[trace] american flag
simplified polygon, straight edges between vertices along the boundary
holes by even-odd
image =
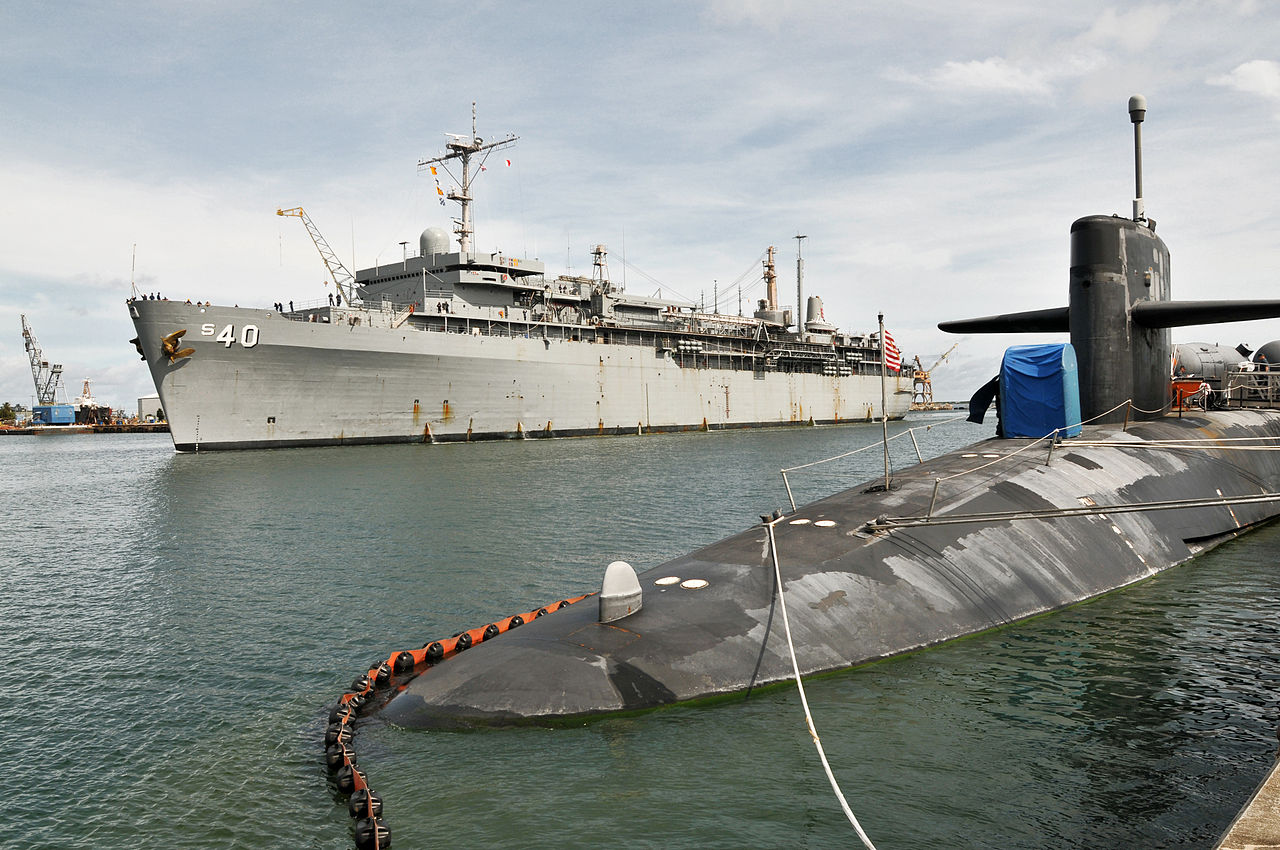
[[[901,353],[888,330],[884,330],[884,355],[885,365],[888,370],[896,372],[901,371]]]

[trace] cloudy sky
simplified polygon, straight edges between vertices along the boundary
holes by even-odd
[[[1146,207],[1172,251],[1174,298],[1280,297],[1280,7],[1258,0],[1202,0],[1151,4],[1087,2],[722,0],[630,3],[510,2],[352,4],[343,2],[0,2],[0,399],[30,403],[33,389],[18,316],[26,314],[49,358],[63,364],[72,397],[87,376],[102,401],[127,408],[153,388],[131,345],[126,303],[132,277],[140,291],[239,305],[323,299],[325,271],[299,220],[275,216],[276,208],[302,205],[348,264],[394,263],[427,225],[447,226],[450,215],[415,162],[442,151],[445,132],[467,133],[474,101],[482,138],[519,134],[508,168],[491,166],[476,183],[476,247],[542,258],[553,271],[587,272],[591,245],[608,244],[612,277],[632,291],[710,300],[718,289],[726,312],[759,296],[759,257],[777,245],[784,301],[794,302],[795,234],[804,233],[806,294],[823,295],[828,319],[848,330],[871,330],[880,311],[905,352],[930,363],[958,339],[960,345],[934,378],[938,397],[964,398],[996,369],[1004,346],[1034,341],[1024,337],[950,337],[935,329],[942,320],[1066,304],[1069,224],[1085,214],[1130,213],[1133,185],[1128,95],[1141,91],[1150,103],[1143,134]],[[1175,339],[1260,343],[1280,336],[1280,321],[1175,331]]]

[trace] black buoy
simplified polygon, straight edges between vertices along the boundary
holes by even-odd
[[[512,617],[508,625],[508,629],[512,629],[520,626],[524,624],[524,620],[522,616],[517,615]]]
[[[443,656],[445,650],[440,642],[433,642],[425,647],[426,651],[426,659],[431,662],[439,661]]]
[[[350,794],[356,789],[356,777],[359,776],[361,782],[365,782],[365,775],[352,764],[347,764],[338,770],[335,779],[336,784],[339,791],[344,794]]]
[[[385,686],[389,680],[392,672],[391,667],[384,661],[377,666],[374,681],[375,686]]]
[[[334,722],[327,727],[325,735],[325,743],[327,747],[332,746],[336,744],[349,745],[353,736],[353,728],[350,724]]]
[[[395,673],[402,673],[411,671],[415,667],[414,657],[411,652],[403,651],[398,654],[395,659],[394,670]]]
[[[369,817],[381,818],[383,810],[383,802],[379,794],[367,788],[355,789],[349,800],[349,812],[352,817],[357,819]]]
[[[354,830],[355,843],[358,850],[386,850],[391,847],[391,834],[389,829],[382,820],[374,818],[363,818],[356,823]]]
[[[353,680],[350,691],[357,694],[362,693],[368,690],[372,684],[370,678],[366,675],[362,675]]]
[[[500,628],[495,624],[490,624],[485,627],[483,634],[483,640],[492,639],[500,634]]]
[[[472,645],[473,641],[469,633],[463,632],[458,635],[457,637],[456,650],[461,651],[467,649]]]
[[[356,709],[345,702],[340,701],[334,706],[329,715],[329,723],[342,722],[351,722],[356,717]]]
[[[340,770],[344,765],[356,763],[357,758],[354,750],[341,743],[337,743],[326,748],[325,758],[328,769],[332,772]]]

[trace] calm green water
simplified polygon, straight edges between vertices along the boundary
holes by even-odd
[[[374,658],[597,586],[605,563],[622,557],[641,569],[745,527],[787,500],[776,469],[875,441],[880,429],[859,426],[655,437],[174,455],[167,436],[0,438],[0,650],[8,696],[0,709],[7,768],[0,847],[351,847],[350,818],[327,784],[321,741],[327,706]],[[1265,529],[1146,583],[1069,610],[922,654],[815,680],[808,690],[815,719],[843,790],[879,849],[1210,847],[1272,763],[1277,744],[1280,526]],[[828,847],[856,845],[816,759],[794,688],[713,706],[681,707],[565,728],[442,733],[364,726],[356,737],[361,766],[385,801],[395,847]],[[797,496],[809,499],[878,474],[882,455],[873,450],[798,480]],[[990,429],[954,422],[917,435],[927,455],[985,437]],[[895,465],[914,461],[909,439],[895,442]]]

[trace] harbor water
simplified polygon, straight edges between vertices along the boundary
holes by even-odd
[[[9,695],[0,708],[8,766],[1,848],[351,848],[351,820],[325,773],[322,739],[328,708],[358,674],[393,652],[599,587],[605,564],[623,558],[640,570],[742,529],[788,501],[778,470],[879,441],[879,425],[637,437],[176,454],[167,435],[13,437],[0,441],[0,651]],[[806,687],[821,740],[851,806],[878,848],[1203,848],[1212,846],[1277,756],[1280,525],[1272,525],[1143,583],[1081,605],[912,655],[813,679]],[[361,768],[384,800],[395,847],[846,847],[858,844],[820,768],[794,685],[723,701],[548,727],[426,733],[362,721],[355,740]],[[793,477],[799,502],[882,475],[884,458],[877,448]],[[890,426],[893,434],[911,426],[926,457],[984,438],[993,430],[933,413]],[[895,468],[916,462],[910,438],[892,441]]]

